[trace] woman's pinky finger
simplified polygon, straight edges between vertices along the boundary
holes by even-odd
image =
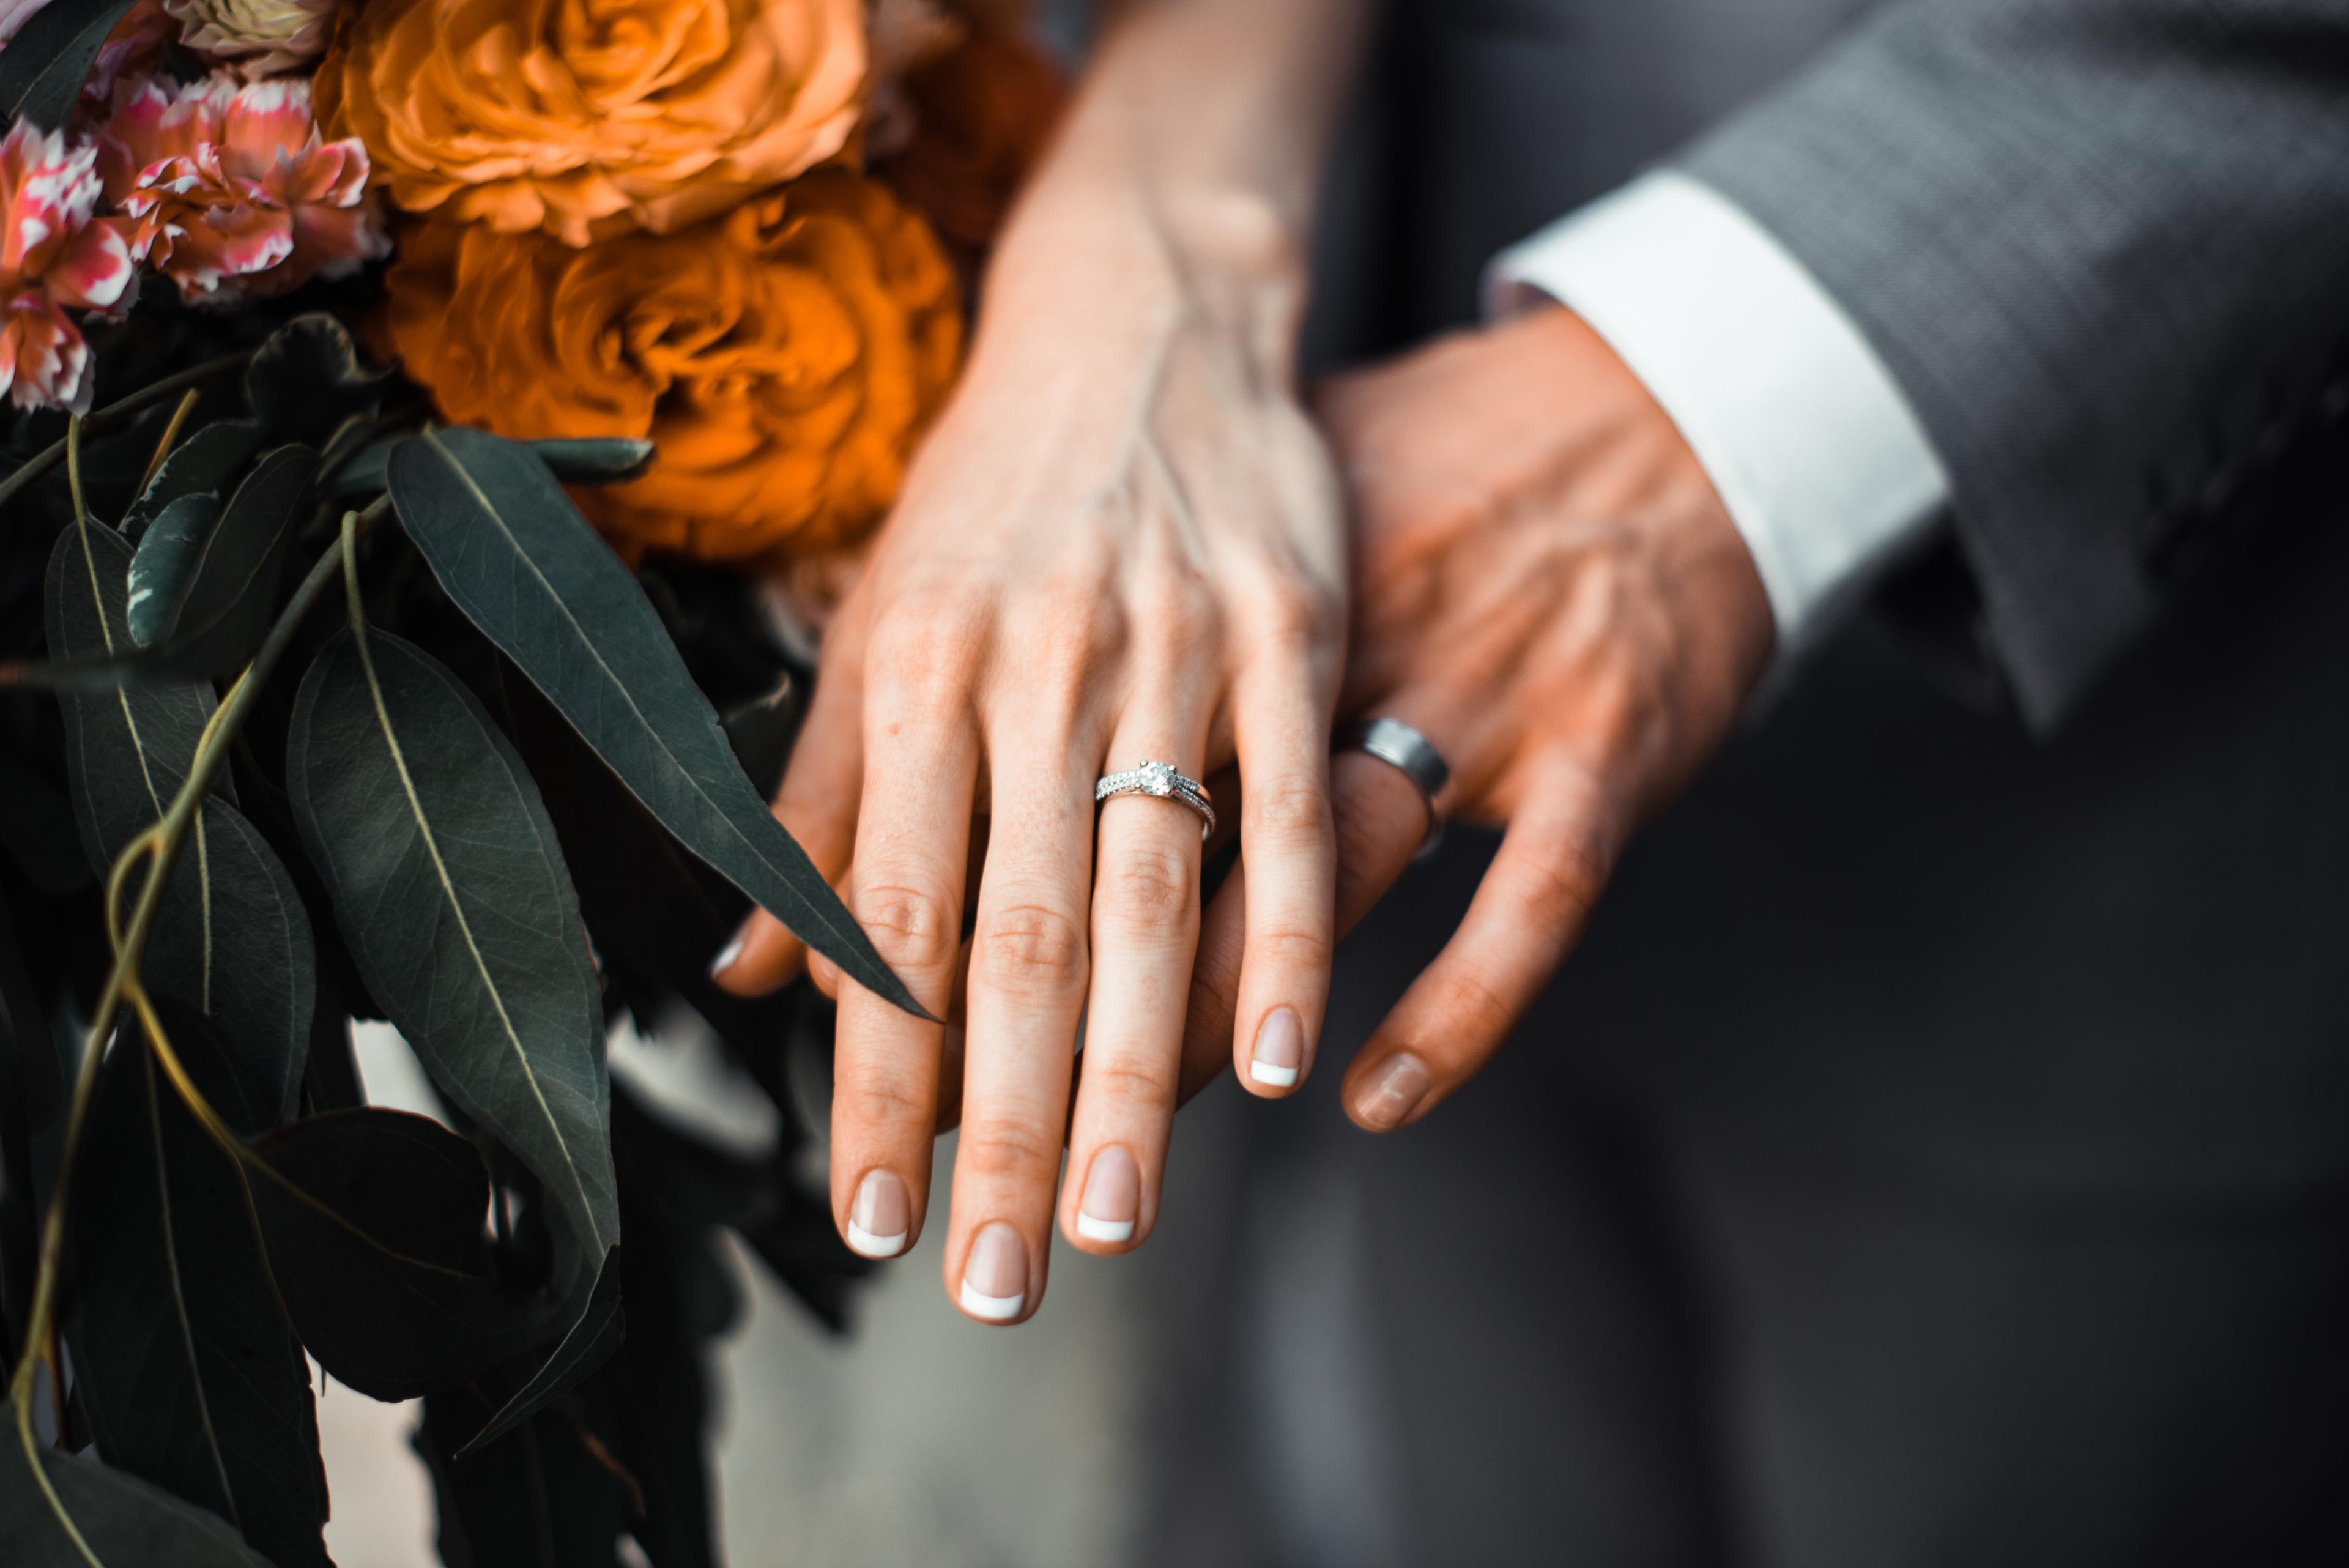
[[[1551,768],[1527,794],[1457,931],[1363,1047],[1348,1072],[1342,1096],[1350,1118],[1370,1131],[1390,1131],[1416,1118],[1472,1078],[1504,1044],[1578,939],[1620,849],[1621,816],[1596,778],[1578,765]]]

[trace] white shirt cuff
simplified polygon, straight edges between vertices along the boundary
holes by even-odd
[[[1949,479],[1904,396],[1842,307],[1765,230],[1727,199],[1686,174],[1652,171],[1505,252],[1491,265],[1487,298],[1497,315],[1549,296],[1579,313],[1644,382],[1702,461],[1752,553],[1774,609],[1782,649],[1793,647],[1830,602],[1851,594],[1880,562],[1931,521],[1948,502]]]

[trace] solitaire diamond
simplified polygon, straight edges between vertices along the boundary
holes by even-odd
[[[1144,763],[1139,771],[1142,775],[1141,785],[1144,792],[1154,796],[1162,797],[1170,796],[1174,791],[1177,774],[1172,764],[1152,762]]]

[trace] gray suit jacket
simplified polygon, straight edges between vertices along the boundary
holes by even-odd
[[[2152,625],[2249,484],[2310,441],[2337,437],[2349,403],[2349,4],[2325,0],[1910,0],[1881,6],[1791,83],[1729,120],[1682,158],[1776,234],[1851,311],[1909,397],[1951,473],[1957,524],[1998,652],[2024,712],[2040,724],[2057,719]]]
[[[2105,1200],[2230,1201],[2349,1185],[2349,484],[2342,354],[2349,321],[2349,3],[2307,0],[1396,0],[1363,113],[1333,182],[1313,344],[1323,363],[1390,350],[1475,317],[1479,271],[1493,252],[1653,163],[1676,158],[1753,212],[1837,295],[1895,372],[1952,473],[1956,525],[1812,657],[1796,683],[1631,850],[1586,941],[1510,1054],[1574,1092],[1622,1092],[1795,1158],[1864,1162],[1979,1190]],[[1430,954],[1475,886],[1479,846],[1466,833],[1358,940],[1343,981],[1361,1015]]]

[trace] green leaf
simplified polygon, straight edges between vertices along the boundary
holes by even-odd
[[[626,784],[688,849],[709,862],[860,983],[910,1012],[923,1012],[814,867],[761,801],[730,747],[709,700],[694,683],[641,589],[573,506],[543,463],[524,449],[478,431],[460,429],[429,432],[401,444],[388,462],[388,484],[403,524],[457,606],[542,689]]]
[[[276,588],[295,535],[307,515],[319,454],[308,446],[284,446],[266,453],[237,489],[208,535],[160,630],[154,658],[206,675],[223,675],[242,665],[265,639],[274,614]]]
[[[468,689],[421,649],[383,632],[343,631],[321,650],[298,691],[287,744],[286,784],[302,833],[369,992],[411,1044],[442,1092],[538,1178],[575,1245],[565,1278],[603,1257],[619,1236],[599,991],[574,889],[538,791],[513,749]]]
[[[492,1196],[486,1173],[474,1147],[429,1118],[373,1107],[306,1117],[263,1137],[254,1146],[264,1168],[250,1184],[283,1298],[304,1344],[334,1378],[374,1398],[398,1400],[459,1386],[523,1350],[545,1330],[549,1315],[543,1301],[517,1299],[492,1282],[481,1220]]]
[[[78,1305],[68,1325],[78,1392],[107,1462],[223,1517],[280,1568],[327,1568],[321,1532],[327,1510],[313,1397],[302,1349],[281,1311],[238,1168],[193,1119],[144,1044],[131,1041],[109,1058],[89,1119],[67,1241]],[[274,1106],[252,1098],[202,1019],[165,1003],[163,1011],[174,1050],[213,1108],[242,1132],[267,1120]]]
[[[352,414],[374,410],[398,383],[391,369],[371,369],[363,362],[347,327],[333,316],[313,313],[295,317],[272,334],[246,370],[245,386],[251,410],[275,440],[320,444]]]
[[[316,993],[315,950],[306,914],[288,874],[263,836],[235,809],[227,770],[222,770],[177,861],[149,944],[143,971],[152,990],[210,1016],[253,1081],[272,1085],[279,1115],[290,1115],[295,1102]],[[215,704],[209,687],[191,684],[61,693],[69,784],[84,848],[93,871],[103,878],[122,849],[161,817],[191,770],[201,732]],[[68,659],[113,658],[129,648],[125,604],[130,546],[109,529],[66,529],[50,556],[47,583],[47,624],[51,652]]]
[[[260,447],[264,432],[259,421],[244,419],[213,421],[190,433],[168,455],[125,515],[121,532],[134,541],[141,540],[153,521],[172,503],[189,495],[219,493]]]
[[[567,483],[592,483],[614,482],[633,477],[650,462],[656,448],[650,441],[624,438],[551,439],[523,443],[544,462],[556,479]],[[381,493],[387,486],[387,466],[391,452],[406,436],[374,442],[353,457],[336,474],[334,492],[339,499],[361,499]]]
[[[308,447],[285,446],[267,453],[237,489],[217,523],[202,533],[191,562],[181,567],[188,547],[172,535],[194,526],[210,497],[190,496],[172,503],[139,547],[160,552],[141,576],[134,555],[128,632],[147,625],[146,636],[116,640],[100,651],[17,669],[16,680],[60,691],[102,692],[126,687],[194,682],[228,675],[241,667],[264,640],[274,614],[276,588],[300,525],[308,514],[319,454]],[[176,598],[160,599],[171,572],[182,572]]]
[[[0,123],[21,118],[46,131],[62,126],[77,100],[98,50],[132,0],[54,0],[29,18],[0,54]]]
[[[583,1312],[564,1337],[528,1382],[452,1457],[460,1461],[492,1443],[567,1389],[594,1373],[619,1347],[625,1336],[625,1317],[622,1310],[620,1251],[616,1245],[605,1255]]]
[[[386,487],[386,468],[390,452],[406,436],[373,441],[361,449],[337,469],[333,481],[332,492],[336,500],[347,502],[365,500],[383,492]]]
[[[243,1542],[224,1521],[124,1472],[42,1446],[35,1449],[48,1487],[45,1490],[11,1417],[0,1428],[0,1563],[10,1568],[274,1568]]]
[[[645,439],[611,438],[544,439],[525,443],[558,480],[568,483],[605,483],[628,479],[642,471],[655,454],[655,443]]]
[[[132,642],[144,649],[157,642],[174,618],[181,591],[186,587],[205,542],[221,514],[220,501],[212,493],[190,493],[167,504],[139,539],[127,578],[126,623]]]

